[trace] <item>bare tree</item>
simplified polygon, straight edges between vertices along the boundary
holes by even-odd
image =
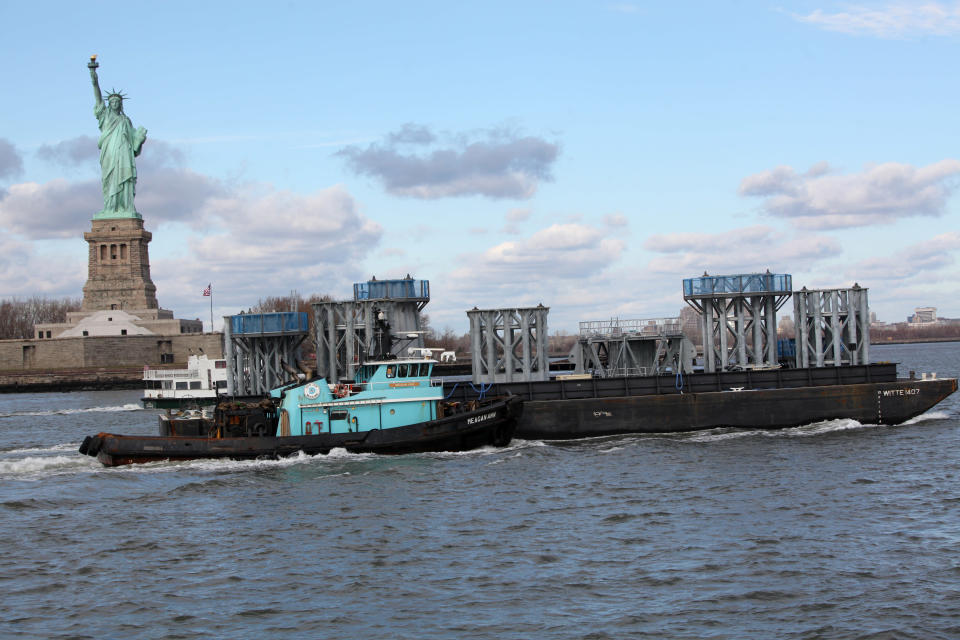
[[[66,321],[66,314],[71,311],[78,311],[81,307],[82,299],[76,298],[49,299],[39,296],[21,300],[15,297],[8,300],[0,301],[0,339],[26,339],[34,337],[33,333],[35,324],[62,323]]]

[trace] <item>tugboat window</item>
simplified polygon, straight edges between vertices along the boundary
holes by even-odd
[[[400,365],[399,366],[398,377],[407,377],[407,372],[408,368],[406,364],[402,364]]]
[[[330,420],[346,420],[348,416],[348,411],[331,411]]]
[[[393,366],[392,365],[387,367],[386,372],[386,377],[389,378],[394,378],[395,376],[395,370]]]

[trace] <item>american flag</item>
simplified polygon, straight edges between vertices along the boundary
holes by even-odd
[[[207,296],[211,296],[212,294],[212,284],[208,284],[208,285],[203,291],[202,295],[206,297]]]

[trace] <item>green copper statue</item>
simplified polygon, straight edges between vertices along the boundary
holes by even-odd
[[[98,143],[102,176],[103,210],[94,215],[94,219],[111,218],[141,218],[134,205],[135,188],[137,175],[134,158],[140,154],[147,132],[143,127],[134,129],[130,120],[123,111],[123,95],[115,90],[106,96],[106,103],[100,89],[96,70],[99,66],[94,55],[88,64],[95,96],[94,113],[98,121],[100,135]]]

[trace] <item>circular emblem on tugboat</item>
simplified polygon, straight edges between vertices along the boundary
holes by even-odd
[[[316,399],[320,393],[320,389],[315,383],[311,383],[306,386],[304,390],[304,394],[307,398],[312,399]]]

